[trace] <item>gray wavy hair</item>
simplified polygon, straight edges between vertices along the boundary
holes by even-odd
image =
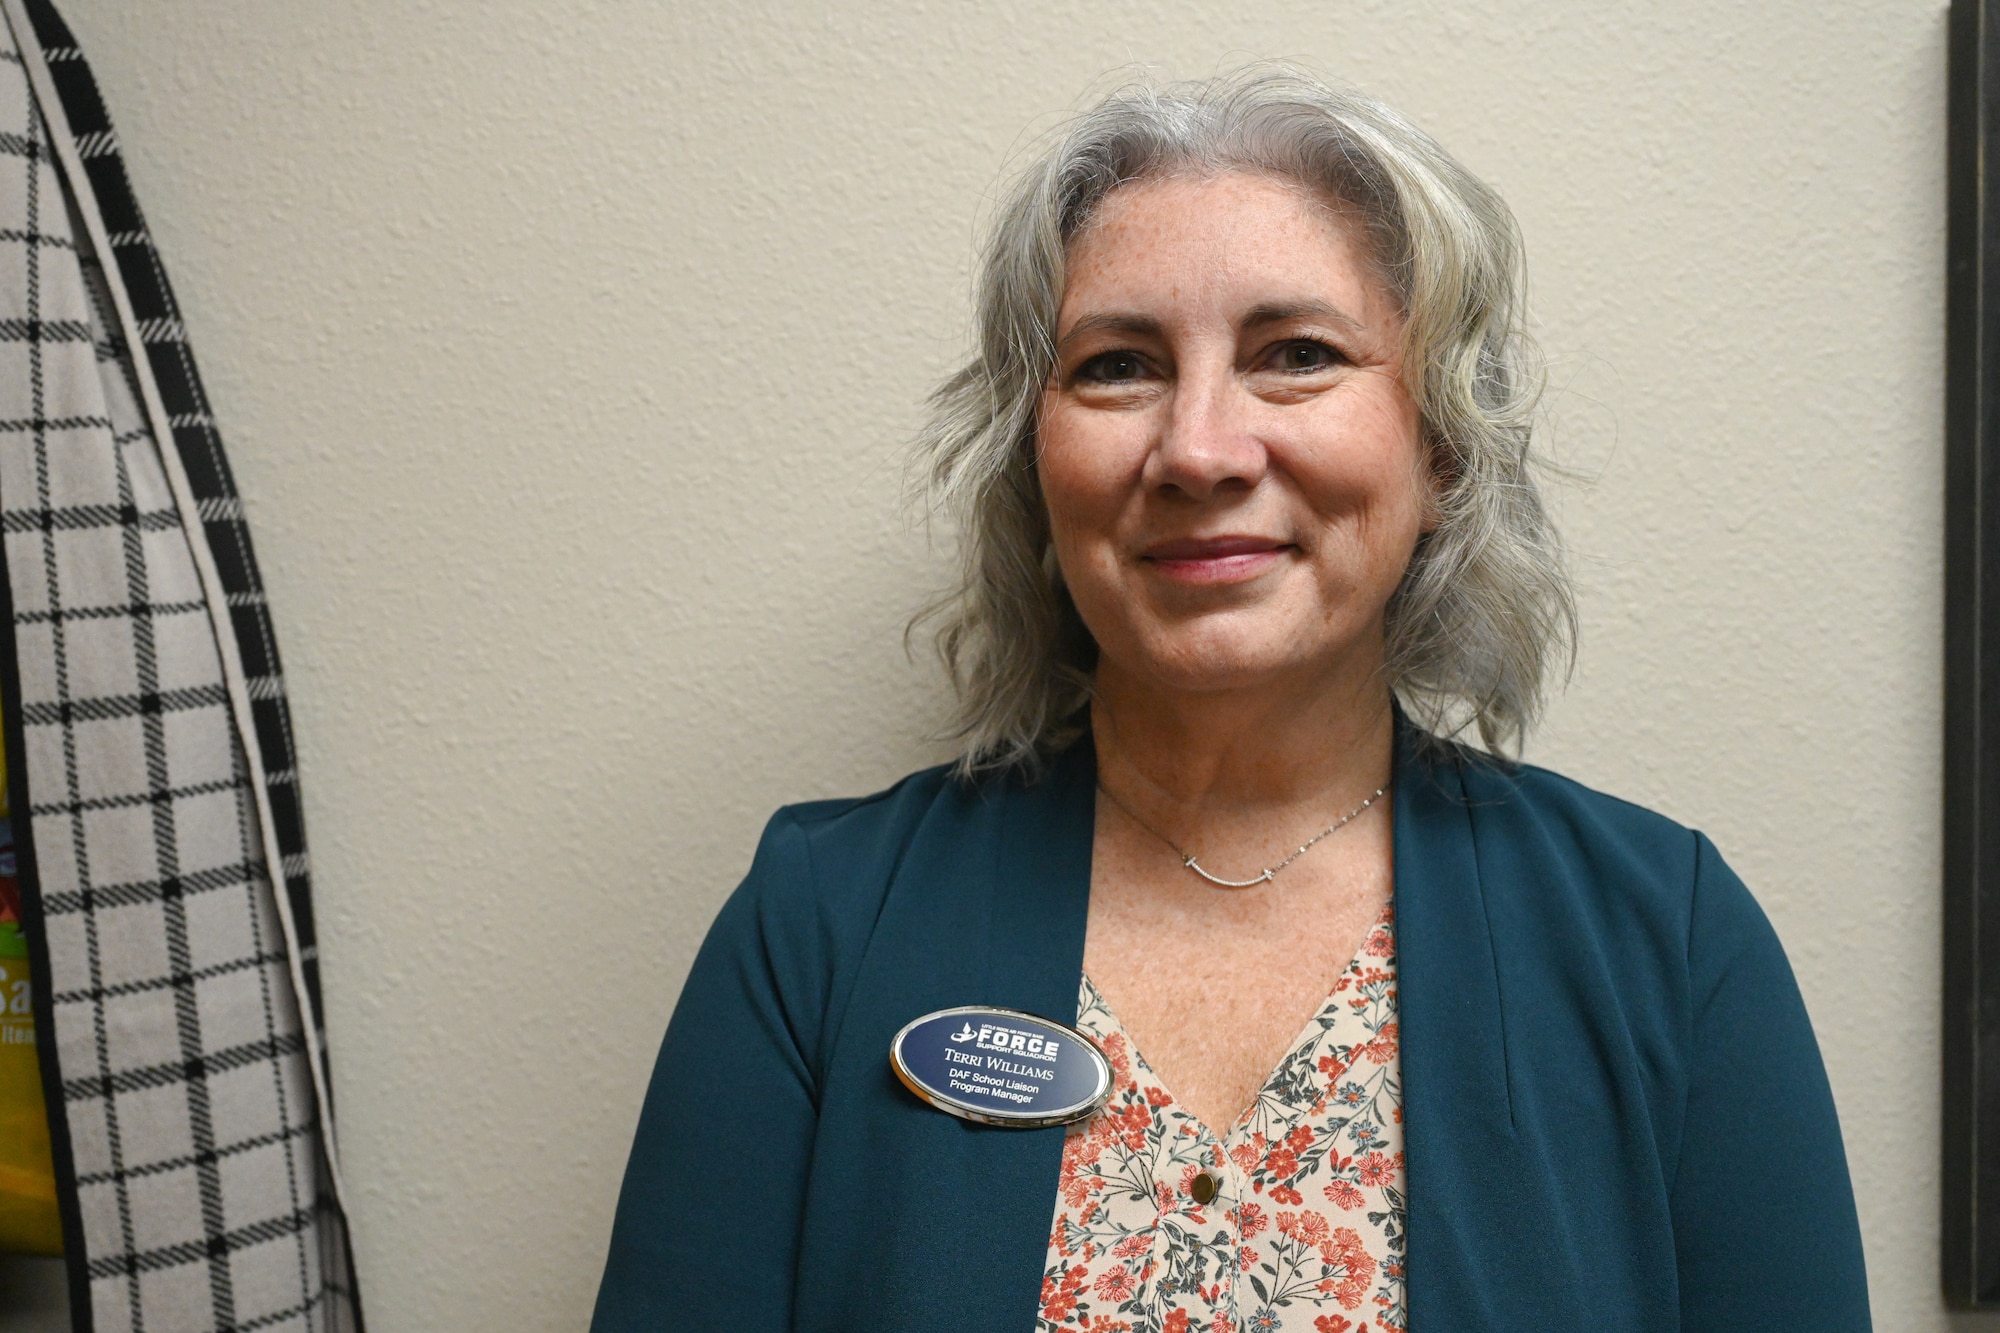
[[[917,444],[920,485],[932,508],[958,528],[957,583],[911,622],[937,622],[936,645],[957,692],[949,734],[961,747],[960,772],[1038,764],[1077,735],[1079,710],[1089,699],[1097,649],[1061,582],[1037,471],[1037,404],[1052,368],[1068,246],[1110,192],[1129,182],[1176,173],[1257,172],[1300,183],[1357,227],[1404,317],[1406,377],[1440,483],[1435,528],[1421,539],[1387,610],[1387,679],[1398,700],[1429,735],[1456,736],[1474,729],[1487,752],[1513,755],[1540,712],[1545,678],[1572,659],[1577,617],[1560,543],[1539,493],[1532,427],[1543,378],[1541,356],[1524,329],[1524,269],[1518,228],[1505,202],[1422,131],[1384,104],[1286,65],[1261,63],[1209,81],[1123,87],[1068,122],[1015,182],[992,226],[976,284],[976,351],[935,393]]]

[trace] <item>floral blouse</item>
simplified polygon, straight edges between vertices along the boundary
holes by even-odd
[[[1271,1075],[1248,1111],[1221,1141],[1165,1089],[1086,975],[1081,982],[1078,1027],[1098,1040],[1115,1069],[1116,1085],[1109,1103],[1066,1134],[1036,1333],[1079,1330],[1089,1333],[1401,1333],[1407,1325],[1404,1289],[1405,1217],[1393,916],[1385,911],[1334,985],[1324,1005]]]

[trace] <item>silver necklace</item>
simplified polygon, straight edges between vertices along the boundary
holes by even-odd
[[[1301,845],[1276,864],[1267,867],[1257,876],[1244,880],[1229,880],[1213,874],[1199,864],[1196,854],[1187,851],[1136,813],[1105,786],[1099,778],[1096,786],[1116,806],[1142,828],[1168,845],[1181,859],[1183,866],[1210,883],[1223,888],[1240,889],[1271,881],[1276,873],[1286,868],[1314,846],[1349,823],[1369,808],[1386,793],[1387,786],[1379,787],[1356,807]]]

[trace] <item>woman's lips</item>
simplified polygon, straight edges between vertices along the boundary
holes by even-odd
[[[1160,573],[1178,582],[1197,584],[1213,584],[1241,582],[1258,576],[1293,549],[1290,544],[1267,538],[1235,535],[1212,538],[1185,538],[1159,543],[1144,550],[1140,558]]]

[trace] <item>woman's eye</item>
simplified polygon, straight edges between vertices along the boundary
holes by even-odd
[[[1098,383],[1114,383],[1134,380],[1142,377],[1146,371],[1142,359],[1135,353],[1119,351],[1101,353],[1084,362],[1078,369],[1078,379]]]
[[[1299,372],[1321,370],[1337,364],[1341,358],[1334,349],[1323,343],[1307,340],[1300,340],[1283,343],[1277,351],[1277,369]]]

